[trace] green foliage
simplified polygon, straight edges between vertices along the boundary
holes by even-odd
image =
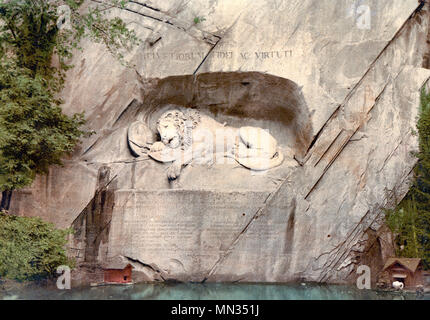
[[[50,165],[61,164],[61,157],[73,151],[80,138],[87,133],[79,129],[84,123],[83,113],[69,116],[62,113],[60,106],[62,101],[56,98],[63,87],[66,72],[71,66],[66,63],[83,38],[88,38],[96,42],[104,43],[111,53],[119,59],[123,59],[123,52],[139,42],[133,31],[128,30],[124,22],[118,18],[109,19],[105,16],[109,9],[124,7],[128,1],[109,0],[100,5],[90,6],[83,11],[84,0],[0,0],[0,190],[4,191],[24,187],[32,182],[36,174],[46,173]],[[68,5],[70,15],[64,15],[57,9],[64,5]],[[62,28],[60,22],[69,21],[70,28]]]
[[[198,24],[202,22],[206,21],[206,18],[202,17],[195,17],[193,21],[194,21],[195,24]]]
[[[61,158],[66,154],[72,152],[84,132],[79,129],[84,122],[83,115],[79,114],[69,117],[62,113],[60,106],[61,101],[54,98],[52,91],[48,90],[42,77],[37,74],[35,78],[31,77],[31,70],[20,68],[14,63],[0,63],[0,187],[4,190],[10,190],[30,184],[34,178],[35,174],[43,174],[48,172],[49,165],[56,164],[61,164]]]
[[[417,209],[417,202],[408,195],[402,202],[396,210],[388,211],[387,218],[387,223],[390,228],[396,235],[396,240],[398,247],[397,255],[404,257],[419,257],[424,258],[425,253],[425,249],[420,241],[425,235],[425,229],[421,228],[420,214]]]
[[[97,43],[103,43],[111,54],[124,64],[124,52],[141,43],[133,30],[128,29],[124,21],[117,17],[109,19],[107,16],[110,12],[110,10],[115,8],[120,9],[124,8],[129,1],[127,0],[107,0],[95,6],[90,6],[84,14],[80,9],[84,1],[82,0],[56,0],[52,2],[56,8],[64,3],[69,6],[71,10],[70,22],[72,29],[62,29],[58,38],[57,52],[61,58],[70,58],[73,49],[79,48],[79,43],[82,38],[88,38]]]
[[[72,268],[74,263],[67,258],[64,247],[67,241],[66,236],[72,231],[55,229],[53,225],[44,221],[39,218],[24,217],[20,217],[7,214],[4,211],[0,213],[0,277],[16,280],[32,280],[47,277],[56,273],[56,268],[61,265],[67,265]]]
[[[81,10],[84,0],[11,0],[0,4],[0,35],[1,53],[11,53],[17,61],[18,66],[26,68],[49,77],[68,68],[66,60],[72,56],[73,49],[77,49],[82,38],[88,38],[95,42],[105,44],[109,51],[118,58],[122,60],[124,51],[139,43],[134,31],[128,29],[123,21],[117,17],[110,19],[106,17],[110,9],[124,7],[128,1],[108,0],[96,6],[90,6],[86,11]],[[61,62],[59,68],[52,68],[52,57],[55,52]],[[70,15],[64,14],[59,14],[58,8],[64,5],[68,6]],[[60,18],[71,28],[58,28]]]
[[[414,181],[409,191],[404,200],[400,203],[396,209],[387,211],[386,217],[388,226],[396,235],[396,242],[398,246],[397,255],[405,257],[418,257],[422,258],[426,267],[430,269],[430,94],[424,90],[421,92],[420,115],[417,123],[419,146],[419,150],[415,155],[418,159],[418,163],[414,171]]]
[[[49,7],[47,3],[43,2],[38,6],[30,5],[30,1],[23,1],[13,0],[0,5],[0,18],[3,23],[0,34],[0,42],[2,46],[2,51],[15,56],[18,67],[25,67],[32,71],[33,75],[41,70],[43,74],[51,73],[50,60],[55,44],[56,30],[55,25],[49,22],[56,19],[56,13]]]

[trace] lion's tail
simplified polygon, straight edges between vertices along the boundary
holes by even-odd
[[[278,166],[281,165],[284,160],[284,157],[282,153],[278,150],[274,157],[270,159],[266,158],[234,158],[238,163],[247,168],[252,170],[261,171],[267,170]]]

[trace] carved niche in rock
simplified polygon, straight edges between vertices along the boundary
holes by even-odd
[[[193,75],[174,76],[161,79],[147,79],[140,101],[129,106],[115,123],[116,128],[128,128],[128,145],[132,155],[143,160],[136,162],[136,183],[131,186],[142,189],[180,187],[186,189],[220,189],[225,188],[248,189],[251,182],[265,190],[279,179],[292,172],[292,167],[296,167],[311,145],[313,132],[308,108],[299,85],[287,79],[256,72],[218,72]],[[165,184],[181,175],[180,184]],[[165,170],[170,179],[165,179]]]

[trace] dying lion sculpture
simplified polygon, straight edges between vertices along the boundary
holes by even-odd
[[[215,154],[233,159],[246,168],[259,171],[271,169],[282,164],[284,157],[278,147],[276,139],[266,131],[260,128],[247,126],[238,128],[230,127],[220,123],[210,117],[193,110],[182,111],[175,109],[164,113],[157,122],[157,130],[161,140],[154,143],[149,149],[148,155],[155,160],[162,162],[173,162],[166,173],[170,181],[178,178],[183,167],[196,160],[211,157]]]

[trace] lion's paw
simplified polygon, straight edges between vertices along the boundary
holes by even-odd
[[[180,165],[173,163],[167,170],[167,176],[169,180],[174,180],[178,178],[181,172],[181,169],[182,165]]]
[[[165,146],[162,142],[158,141],[154,143],[151,147],[150,151],[153,152],[158,152],[164,149],[165,147]]]

